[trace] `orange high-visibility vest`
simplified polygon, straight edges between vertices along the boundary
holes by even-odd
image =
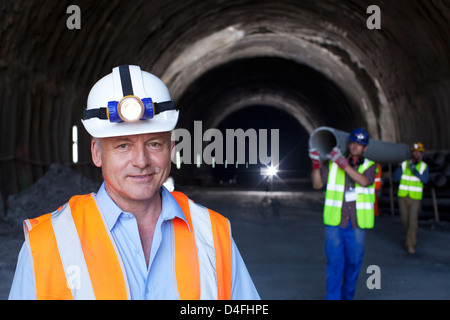
[[[126,273],[113,238],[96,202],[95,194],[73,196],[69,202],[53,213],[24,221],[24,230],[34,272],[34,279],[37,299],[129,299],[130,295]],[[175,257],[174,266],[179,299],[231,299],[231,233],[228,220],[220,214],[196,204],[180,192],[172,192],[174,197],[185,215],[188,225],[180,218],[173,219]],[[214,266],[210,261],[216,261]]]
[[[381,188],[381,181],[382,169],[381,165],[377,163],[376,166],[376,174],[374,182],[375,182],[375,190],[380,190]]]

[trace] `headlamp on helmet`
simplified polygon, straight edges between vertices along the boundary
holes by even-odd
[[[173,100],[161,102],[159,103],[153,102],[151,98],[145,98],[141,99],[133,95],[124,96],[120,101],[109,101],[107,108],[88,109],[84,110],[83,117],[83,121],[92,118],[98,118],[104,120],[110,119],[108,120],[113,123],[128,122],[135,122],[141,120],[145,120],[152,119],[155,115],[168,110],[176,110],[175,104]]]
[[[88,132],[94,137],[107,137],[169,131],[175,127],[177,122],[179,113],[174,101],[171,99],[169,91],[165,84],[157,76],[141,70],[140,66],[130,65],[121,65],[114,68],[111,73],[100,79],[92,88],[89,93],[86,109],[83,111],[82,122]]]
[[[413,144],[410,149],[412,150],[410,151],[417,151],[424,152],[425,150],[423,144],[421,142],[417,142]]]
[[[107,116],[110,121],[115,123],[124,121],[127,122],[134,122],[139,120],[143,120],[152,119],[154,115],[154,106],[151,98],[147,98],[141,99],[133,95],[129,95],[122,98],[119,102],[115,101],[108,101]]]

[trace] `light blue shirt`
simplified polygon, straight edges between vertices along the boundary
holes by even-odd
[[[125,268],[130,290],[131,299],[165,299],[169,300],[177,299],[177,296],[172,259],[174,247],[170,221],[176,217],[186,220],[185,216],[172,195],[165,187],[161,187],[162,203],[162,210],[155,228],[148,268],[146,262],[140,239],[137,222],[133,214],[122,211],[109,196],[103,183],[96,196],[100,209],[103,213],[107,224],[114,239]],[[26,299],[31,300],[36,299],[36,295],[33,278],[33,272],[26,243],[24,244],[19,253],[17,265],[10,293],[8,299]],[[232,258],[232,276],[231,299],[260,299],[256,289],[233,239],[232,240],[231,254]]]

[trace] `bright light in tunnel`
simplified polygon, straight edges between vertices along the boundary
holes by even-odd
[[[268,174],[269,176],[273,176],[277,174],[278,170],[277,171],[276,167],[271,166],[269,167],[268,168]]]
[[[265,168],[261,168],[260,171],[261,175],[265,176],[269,176],[272,177],[276,175],[278,171],[279,170],[275,167],[271,165],[272,166],[268,166]]]

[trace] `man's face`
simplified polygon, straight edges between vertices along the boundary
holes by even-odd
[[[354,157],[361,157],[363,153],[363,152],[367,150],[367,146],[365,146],[353,141],[350,141],[348,146],[349,148],[350,155]]]
[[[138,201],[147,201],[152,199],[169,175],[174,144],[171,141],[171,132],[162,132],[118,137],[102,138],[100,142],[98,139],[93,139],[91,146],[92,158],[95,165],[102,168],[103,175],[107,192],[118,205],[129,204]]]
[[[415,151],[412,152],[412,154],[415,160],[420,161],[422,157],[423,152],[415,150]]]

